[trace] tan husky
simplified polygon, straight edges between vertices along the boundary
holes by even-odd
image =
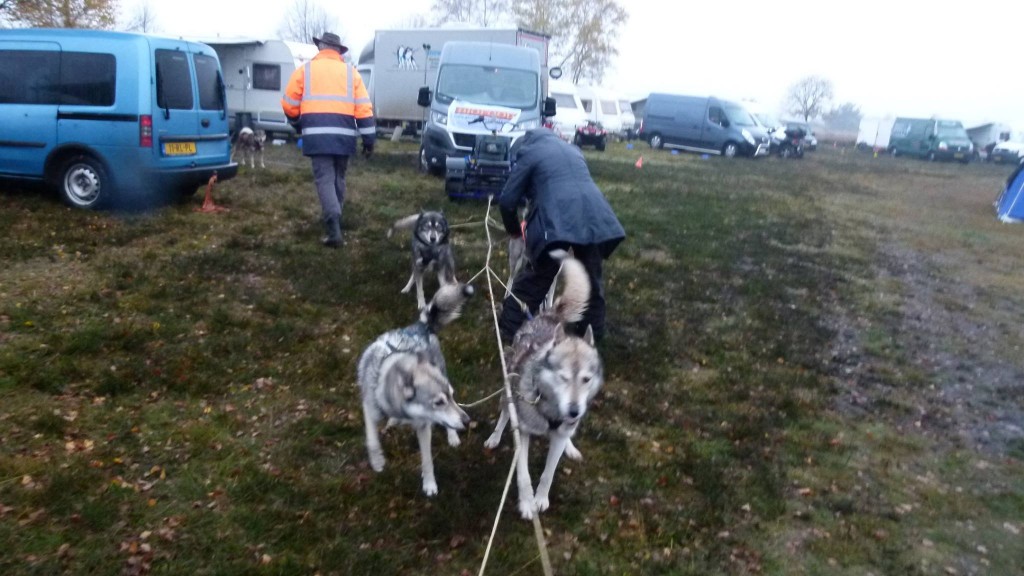
[[[557,465],[563,453],[573,459],[583,458],[571,440],[591,401],[603,384],[603,368],[601,359],[594,345],[593,333],[589,326],[583,338],[566,333],[566,325],[581,320],[589,298],[591,286],[585,269],[578,260],[565,257],[560,275],[564,282],[563,292],[552,307],[525,323],[516,334],[511,348],[506,351],[521,431],[521,454],[516,464],[520,514],[525,520],[549,508],[549,493]],[[534,494],[528,467],[528,448],[530,436],[545,436],[550,440],[545,467]],[[497,448],[509,419],[503,398],[501,413],[495,430],[485,442],[487,448]]]

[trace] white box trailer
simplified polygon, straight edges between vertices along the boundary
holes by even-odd
[[[549,36],[516,28],[503,29],[468,27],[440,27],[431,28],[378,30],[360,54],[357,67],[370,93],[377,129],[390,131],[404,125],[407,132],[419,132],[423,126],[426,109],[416,104],[420,88],[435,86],[442,47],[449,41],[468,41],[533,47],[540,55],[545,96],[547,77]]]
[[[856,143],[857,145],[879,150],[886,150],[888,149],[895,118],[891,117],[880,118],[876,117],[866,117],[861,119],[859,126]]]
[[[969,137],[975,147],[975,151],[983,152],[986,157],[998,143],[1010,140],[1012,135],[1012,129],[1009,125],[1001,123],[987,123],[985,124],[966,129]]]
[[[288,123],[281,106],[281,99],[290,77],[296,68],[303,65],[319,52],[313,44],[249,38],[218,38],[196,38],[201,42],[210,45],[218,54],[223,72],[227,97],[227,108],[231,130],[235,133],[242,125],[266,131],[269,139],[275,135],[294,136],[294,130]]]

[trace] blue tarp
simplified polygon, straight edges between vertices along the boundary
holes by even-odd
[[[1003,222],[1024,222],[1024,163],[1022,163],[1008,179],[1005,189],[996,204],[997,218]]]

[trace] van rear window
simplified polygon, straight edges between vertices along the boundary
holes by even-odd
[[[193,91],[187,54],[180,51],[157,49],[155,53],[157,82],[157,106],[166,109],[182,109],[189,110],[193,108]]]
[[[116,60],[112,54],[63,52],[61,56],[61,68],[62,104],[90,106],[112,106],[115,101],[116,77]]]
[[[199,94],[200,108],[204,110],[220,110],[224,108],[222,96],[222,81],[219,75],[219,68],[217,58],[197,53],[194,57]]]
[[[60,101],[59,79],[60,52],[52,51],[2,50],[0,54],[0,103],[21,104],[58,105]]]

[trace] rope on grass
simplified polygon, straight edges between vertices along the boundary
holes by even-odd
[[[521,437],[518,418],[507,364],[504,356],[498,321],[497,306],[494,296],[492,277],[498,279],[497,275],[490,266],[494,243],[491,237],[491,227],[486,224],[494,225],[490,215],[494,196],[489,196],[485,229],[487,234],[488,248],[485,267],[495,333],[503,375],[503,387],[515,449],[510,469],[479,572],[477,576],[484,576],[487,564],[515,469],[522,455]],[[536,511],[533,515],[533,524],[543,570],[545,576],[552,576],[553,572],[539,515]]]

